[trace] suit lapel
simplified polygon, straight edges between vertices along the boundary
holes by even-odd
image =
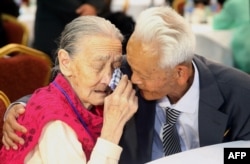
[[[136,124],[138,140],[139,154],[141,158],[141,161],[145,163],[146,162],[151,160],[152,152],[152,147],[154,130],[155,110],[156,106],[156,102],[154,101],[147,101],[140,97],[139,95],[139,108],[138,112],[136,116]]]
[[[156,105],[155,101],[147,101],[142,98],[139,93],[137,93],[138,97],[139,104],[139,108],[137,112],[133,118],[126,124],[123,135],[121,139],[120,144],[123,148],[123,151],[119,163],[127,163],[134,164],[145,163],[151,160],[152,148],[153,139],[154,127],[155,109]],[[126,56],[123,56],[123,60],[121,68],[122,72],[126,74],[127,74],[130,78],[132,73],[128,64],[126,60]]]
[[[123,148],[123,151],[120,160],[120,164],[126,163],[135,164],[145,163],[149,161],[151,161],[152,147],[153,139],[154,128],[155,106],[155,101],[146,101],[139,96],[139,108],[137,112],[133,118],[126,124],[123,135],[121,139],[120,144]]]
[[[199,126],[199,132],[200,146],[204,146],[213,144],[220,143],[223,141],[223,136],[226,130],[226,125],[228,120],[228,116],[220,111],[219,110],[222,105],[224,102],[224,100],[219,89],[212,73],[211,72],[204,63],[196,57],[195,58],[194,60],[199,72],[200,90],[199,112],[198,124]]]
[[[123,149],[120,159],[119,163],[122,164],[128,164],[126,163],[136,164],[138,159],[138,149],[137,136],[135,124],[135,119],[133,116],[127,123],[124,129],[124,131],[121,139],[119,144]]]

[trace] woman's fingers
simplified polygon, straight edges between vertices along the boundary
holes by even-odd
[[[125,90],[127,85],[128,85],[129,79],[128,81],[128,76],[126,75],[122,75],[122,77],[117,86],[113,93],[116,94],[120,95],[123,94],[124,90]]]

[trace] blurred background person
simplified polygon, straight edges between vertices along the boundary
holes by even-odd
[[[0,0],[0,47],[1,47],[7,44],[8,43],[6,34],[3,23],[2,18],[1,18],[3,13],[8,14],[12,16],[17,17],[19,16],[19,7],[17,3],[13,0]]]
[[[63,29],[65,25],[71,21],[75,18],[79,16],[86,15],[101,15],[106,6],[105,0],[49,0],[37,0],[36,5],[37,9],[36,9],[34,29],[34,41],[32,47],[42,51],[48,54],[54,63],[55,58],[54,54],[57,46],[56,41]]]
[[[0,11],[1,13],[5,13],[11,15],[15,17],[18,17],[19,15],[19,8],[20,8],[18,4],[13,0],[0,0]]]
[[[210,0],[194,0],[194,10],[192,14],[192,21],[190,22],[195,23],[207,23],[207,18],[210,13]]]
[[[231,46],[233,54],[233,58],[234,66],[235,67],[245,72],[250,73],[250,39],[249,41],[250,35],[250,1],[248,0],[226,0],[225,2],[221,1],[222,7],[219,13],[214,16],[213,21],[213,28],[218,30],[223,29],[233,29],[233,36],[231,42]]]
[[[110,7],[111,12],[118,12],[116,11],[122,12],[130,16],[136,21],[137,18],[140,13],[144,10],[150,7],[157,6],[164,6],[171,3],[169,0],[133,0],[135,1],[129,0],[111,0]]]
[[[242,1],[234,0],[225,0],[223,3],[219,3],[221,4],[221,8],[220,12],[216,15],[214,16],[213,23],[213,27],[216,29],[228,29],[232,28],[237,27],[247,22],[249,22],[249,6],[248,4],[249,0],[240,0]]]
[[[4,27],[2,20],[0,22],[0,47],[1,47],[7,44],[8,43],[7,38]]]
[[[223,5],[226,0],[217,0],[218,7],[218,11],[220,11],[221,10]]]

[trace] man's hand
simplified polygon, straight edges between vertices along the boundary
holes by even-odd
[[[2,141],[7,150],[8,149],[10,149],[10,147],[11,147],[16,150],[18,148],[16,143],[24,144],[24,140],[15,133],[15,131],[20,131],[18,132],[26,133],[27,131],[27,129],[19,124],[18,123],[16,119],[17,118],[26,111],[23,105],[21,104],[15,104],[17,105],[13,105],[8,112],[5,118],[5,121],[3,127],[3,136]]]
[[[81,5],[78,9],[77,7],[76,13],[82,16],[89,15],[97,15],[97,11],[95,7],[89,4],[85,4]]]

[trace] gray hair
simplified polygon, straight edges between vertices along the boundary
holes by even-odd
[[[163,68],[168,67],[172,68],[178,64],[185,62],[191,62],[194,56],[195,44],[195,37],[192,31],[188,22],[180,15],[170,7],[153,7],[143,11],[139,16],[136,23],[135,30],[133,34],[133,38],[139,40],[149,49],[145,50],[151,52],[152,55],[161,55],[159,66]]]
[[[120,40],[122,44],[123,39],[123,35],[121,33],[118,28],[117,28],[109,21],[103,18],[96,16],[81,16],[76,18],[66,25],[59,39],[57,52],[61,49],[63,49],[68,52],[71,57],[73,57],[77,52],[79,47],[80,48],[85,46],[80,44],[85,39],[87,40],[89,37],[94,36],[103,36]],[[52,75],[51,80],[53,80],[57,73],[60,72],[58,65],[58,60],[56,57],[55,66],[52,70]]]
[[[81,16],[68,23],[65,27],[64,31],[61,33],[60,40],[58,47],[58,49],[63,49],[65,50],[71,55],[75,54],[79,46],[85,46],[83,45],[79,45],[79,41],[82,40],[87,39],[91,36],[103,36],[118,39],[122,42],[123,41],[123,37],[119,30],[109,21],[103,18],[95,16]]]

